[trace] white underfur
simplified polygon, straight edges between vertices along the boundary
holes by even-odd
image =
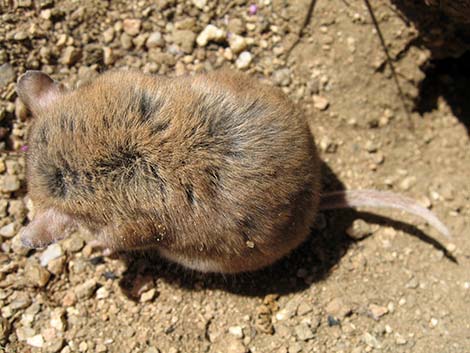
[[[205,259],[205,260],[189,258],[178,255],[164,249],[158,249],[160,255],[165,258],[171,261],[179,264],[187,268],[198,271],[203,272],[221,272],[220,264],[214,261],[209,260]]]

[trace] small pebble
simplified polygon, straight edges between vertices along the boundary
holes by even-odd
[[[147,39],[145,44],[148,49],[159,47],[163,47],[165,43],[162,36],[161,32],[152,32]]]
[[[306,323],[301,323],[295,327],[294,330],[295,335],[297,336],[299,340],[306,341],[310,340],[314,337],[314,333],[311,327]]]
[[[95,290],[97,286],[97,283],[95,279],[88,279],[83,283],[75,287],[74,290],[76,296],[79,300],[82,299],[87,299],[91,297]]]
[[[103,32],[103,42],[107,44],[113,41],[115,34],[114,28],[112,27],[109,28]]]
[[[229,38],[229,44],[230,48],[234,54],[237,54],[243,51],[247,48],[248,44],[245,38],[239,35],[232,33],[231,34]]]
[[[223,30],[211,24],[208,24],[204,29],[197,37],[196,41],[199,46],[203,47],[207,45],[210,41],[219,42],[225,40],[226,36],[226,32]]]
[[[105,299],[109,297],[109,292],[107,288],[105,287],[100,287],[96,292],[96,298],[99,299]]]
[[[39,334],[32,337],[30,337],[26,339],[26,343],[31,346],[38,348],[42,348],[44,344],[44,340],[42,335]]]
[[[313,104],[314,108],[318,109],[318,110],[322,111],[326,110],[329,106],[329,102],[325,97],[315,94],[313,96]]]
[[[249,67],[251,63],[253,58],[251,53],[247,51],[243,51],[238,57],[235,63],[236,67],[239,69],[245,69]]]
[[[8,193],[18,191],[20,187],[20,181],[18,177],[19,176],[13,175],[5,175],[0,178],[1,183],[1,191],[4,192]]]
[[[16,227],[15,223],[10,223],[0,228],[0,236],[7,238],[12,238],[16,233]]]
[[[123,28],[124,32],[128,34],[130,36],[136,36],[140,31],[142,23],[142,21],[138,19],[125,19],[123,22]]]
[[[60,61],[61,64],[71,66],[78,62],[79,61],[82,55],[82,51],[72,46],[69,46],[65,48],[59,61]]]
[[[25,278],[31,285],[39,287],[44,287],[48,282],[50,278],[51,274],[38,263],[32,259],[27,261],[25,268]]]
[[[355,219],[351,225],[346,229],[346,232],[350,238],[357,240],[360,240],[365,238],[369,236],[374,232],[370,224],[361,219]]]
[[[238,338],[242,339],[243,337],[243,331],[242,327],[238,326],[232,326],[231,328],[230,326],[228,330],[230,334]]]
[[[16,76],[15,72],[12,65],[9,63],[5,63],[1,65],[0,66],[0,88],[3,88],[7,86],[7,85],[15,80]]]
[[[341,319],[349,315],[352,311],[352,310],[343,300],[339,298],[334,298],[336,299],[331,300],[327,306],[325,307],[327,313]]]
[[[40,260],[41,266],[46,267],[52,260],[56,259],[64,254],[64,253],[60,244],[56,243],[48,246],[44,252],[40,255]]]
[[[192,3],[199,9],[203,9],[207,4],[207,0],[192,0]]]
[[[373,304],[370,304],[369,307],[369,311],[373,319],[377,321],[383,316],[389,312],[387,308],[387,307],[377,305]]]
[[[154,288],[151,289],[142,293],[140,297],[140,302],[147,302],[152,301],[155,297],[156,293],[156,289]]]
[[[364,342],[364,343],[373,348],[380,349],[381,347],[381,345],[377,338],[371,334],[367,332],[365,332],[362,338]]]
[[[285,68],[274,71],[272,75],[272,79],[275,84],[279,86],[288,86],[291,82],[291,73],[289,69],[288,68]]]

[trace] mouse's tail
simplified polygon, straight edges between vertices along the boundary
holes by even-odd
[[[416,201],[412,199],[392,192],[373,190],[346,190],[326,193],[321,196],[320,210],[338,209],[345,208],[369,207],[376,208],[395,208],[418,216],[422,218],[446,237],[450,237],[451,235],[448,229],[437,217],[433,212],[422,206]]]

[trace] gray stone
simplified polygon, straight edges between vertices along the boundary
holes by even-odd
[[[311,339],[314,337],[314,333],[311,327],[306,323],[301,323],[295,327],[294,330],[295,334],[298,338],[299,340],[306,341]]]
[[[7,86],[7,85],[15,80],[16,76],[15,72],[11,64],[7,63],[5,63],[0,66],[0,88],[3,88]]]
[[[193,32],[189,30],[175,30],[172,34],[172,41],[176,44],[186,53],[190,53],[193,51],[194,45],[196,38],[196,34]]]
[[[87,299],[91,297],[95,290],[97,286],[97,283],[95,279],[89,279],[82,284],[81,284],[75,287],[74,291],[77,298],[80,299]]]
[[[4,175],[1,179],[1,187],[3,192],[8,192],[6,193],[18,191],[20,187],[20,181],[17,175]]]

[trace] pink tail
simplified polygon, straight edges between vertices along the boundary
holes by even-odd
[[[344,191],[330,192],[322,195],[320,206],[320,210],[338,209],[345,208],[369,207],[376,208],[395,208],[419,216],[435,228],[446,237],[451,237],[450,233],[447,227],[437,218],[435,214],[426,208],[418,204],[415,200],[392,192],[372,190],[346,190]]]

